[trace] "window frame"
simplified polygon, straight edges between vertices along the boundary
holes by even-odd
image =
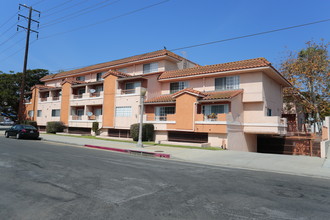
[[[79,81],[85,81],[85,76],[79,76],[75,78],[77,79],[75,80]],[[82,79],[83,77],[83,80]]]
[[[215,78],[215,91],[217,91],[234,90],[239,89],[240,83],[240,79],[239,75],[234,75],[236,76],[230,76]]]
[[[229,104],[212,104],[210,105],[202,105],[202,107],[201,111],[204,116],[207,116],[214,113],[214,114],[218,115],[216,114],[228,114],[229,112]],[[213,113],[212,107],[216,107],[218,106],[223,106],[223,112],[218,112],[214,111]]]
[[[143,74],[154,73],[154,72],[158,72],[158,68],[159,68],[158,62],[153,62],[151,63],[143,64]]]
[[[42,117],[42,110],[37,110],[37,117]]]
[[[176,82],[171,82],[170,85],[170,94],[172,94],[184,89],[189,87],[189,81],[180,81]],[[175,86],[178,87],[173,89],[172,87],[173,87]],[[177,85],[177,86],[175,85],[176,83]]]
[[[115,111],[115,117],[131,117],[132,115],[132,106],[116,106]]]
[[[51,117],[60,117],[60,109],[52,109],[51,113]],[[58,114],[55,113],[59,112],[58,113]]]

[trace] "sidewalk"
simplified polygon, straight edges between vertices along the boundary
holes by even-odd
[[[159,153],[170,154],[170,160],[177,160],[187,162],[210,165],[217,166],[263,171],[289,174],[325,178],[330,179],[330,161],[318,157],[298,156],[284,155],[243,152],[224,150],[215,151],[211,150],[178,148],[174,147],[154,146],[147,145],[143,148],[137,148],[134,143],[130,143],[82,138],[71,136],[62,136],[45,134],[41,134],[41,137],[46,141],[58,142],[82,146],[87,145],[91,145],[105,147],[128,150],[139,151],[154,153]]]

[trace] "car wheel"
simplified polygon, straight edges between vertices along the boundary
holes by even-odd
[[[16,136],[17,139],[21,139],[21,135],[18,133]]]
[[[7,138],[9,138],[9,135],[6,131],[5,136]]]

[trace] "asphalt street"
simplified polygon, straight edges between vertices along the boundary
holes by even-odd
[[[330,180],[239,169],[226,168],[201,165],[135,155],[131,155],[35,140],[18,140],[11,138],[0,137],[0,219],[330,219]]]

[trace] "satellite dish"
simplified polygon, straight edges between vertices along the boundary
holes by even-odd
[[[62,93],[62,91],[61,91],[57,94],[61,95]]]
[[[90,93],[95,93],[97,91],[94,89],[90,89]]]
[[[91,112],[87,112],[87,116],[92,116],[94,114]]]

